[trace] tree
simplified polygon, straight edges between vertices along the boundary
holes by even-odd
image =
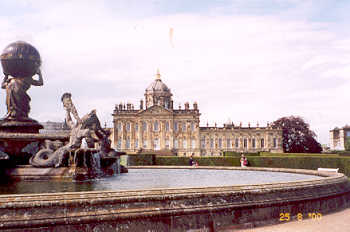
[[[350,138],[346,138],[345,141],[345,145],[344,143],[345,149],[346,151],[350,151]]]
[[[301,117],[297,116],[291,116],[287,117],[283,117],[279,119],[272,123],[273,128],[281,128],[283,132],[282,131],[283,139],[283,148],[284,152],[291,153],[321,153],[322,149],[321,145],[315,139],[316,135],[313,131],[309,129],[309,124],[304,121]]]

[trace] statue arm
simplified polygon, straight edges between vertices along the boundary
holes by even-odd
[[[8,81],[8,74],[5,74],[3,81],[1,85],[1,88],[6,89]]]
[[[40,69],[39,68],[36,74],[38,74],[39,79],[37,80],[36,80],[32,78],[32,80],[31,84],[35,86],[41,86],[43,85],[43,81],[42,74]]]

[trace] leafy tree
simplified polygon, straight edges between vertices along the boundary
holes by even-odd
[[[350,151],[350,138],[346,138],[344,146],[346,151]]]
[[[315,139],[316,135],[313,131],[309,129],[309,124],[304,121],[301,117],[297,116],[291,116],[287,117],[283,117],[279,119],[272,123],[273,128],[280,128],[284,131],[282,132],[283,136],[283,148],[284,152],[291,153],[321,153],[322,149],[321,145]]]

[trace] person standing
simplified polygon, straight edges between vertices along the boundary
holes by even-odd
[[[246,167],[247,161],[247,160],[243,153],[241,155],[240,161],[241,167]]]

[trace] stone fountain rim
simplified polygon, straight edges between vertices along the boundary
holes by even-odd
[[[3,202],[2,199],[14,198],[19,199],[31,199],[36,197],[41,197],[45,196],[50,197],[80,196],[84,196],[84,198],[94,198],[98,195],[111,194],[117,197],[119,194],[122,198],[125,193],[129,193],[129,197],[132,198],[132,192],[137,197],[141,195],[176,194],[176,192],[187,193],[199,193],[225,191],[235,192],[248,191],[252,191],[262,189],[281,189],[289,187],[294,189],[297,188],[303,188],[309,186],[322,185],[342,182],[349,179],[342,173],[328,172],[304,169],[271,168],[255,167],[239,167],[209,166],[201,166],[197,167],[189,166],[128,166],[128,169],[182,169],[217,170],[230,170],[253,171],[258,171],[279,172],[299,174],[312,175],[321,177],[311,180],[288,181],[273,183],[252,184],[224,186],[220,187],[191,187],[169,188],[135,189],[137,190],[103,190],[97,191],[75,192],[44,193],[16,194],[8,194],[0,195],[0,203]]]

